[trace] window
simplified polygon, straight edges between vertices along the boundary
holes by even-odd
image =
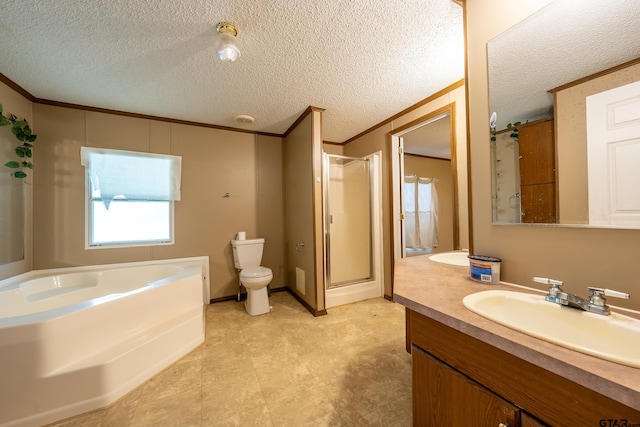
[[[121,247],[169,244],[173,244],[173,202],[180,199],[180,187],[181,157],[174,156],[126,151],[81,147],[81,163],[87,169],[86,181],[87,195],[86,224],[86,248],[109,247]]]
[[[423,178],[413,175],[405,177],[403,198],[405,205],[405,236],[407,248],[434,248],[438,246],[438,199],[435,185],[439,180],[436,178]]]

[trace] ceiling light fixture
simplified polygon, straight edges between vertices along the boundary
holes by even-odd
[[[219,22],[216,27],[218,34],[216,45],[218,55],[223,62],[235,62],[240,55],[240,51],[236,45],[237,29],[232,24],[225,22]]]

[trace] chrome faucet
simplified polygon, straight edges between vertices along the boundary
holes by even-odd
[[[545,297],[546,301],[552,302],[557,304],[579,309],[597,314],[606,315],[610,315],[610,309],[606,302],[605,296],[629,299],[629,294],[613,290],[603,288],[591,287],[587,288],[591,293],[588,299],[583,298],[577,295],[567,293],[562,290],[563,282],[558,280],[538,277],[531,278],[535,282],[550,285],[548,293]]]

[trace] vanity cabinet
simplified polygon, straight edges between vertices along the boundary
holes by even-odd
[[[611,420],[627,420],[628,424],[640,423],[640,412],[617,401],[531,363],[415,311],[407,309],[407,326],[412,356],[413,417],[415,426],[462,426],[473,425],[493,427],[503,425],[512,427],[561,426],[599,426]]]

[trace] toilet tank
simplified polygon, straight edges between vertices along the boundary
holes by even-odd
[[[256,267],[260,266],[263,251],[264,241],[263,237],[258,239],[236,240],[231,241],[233,252],[234,262],[236,269],[243,269],[251,267]]]

